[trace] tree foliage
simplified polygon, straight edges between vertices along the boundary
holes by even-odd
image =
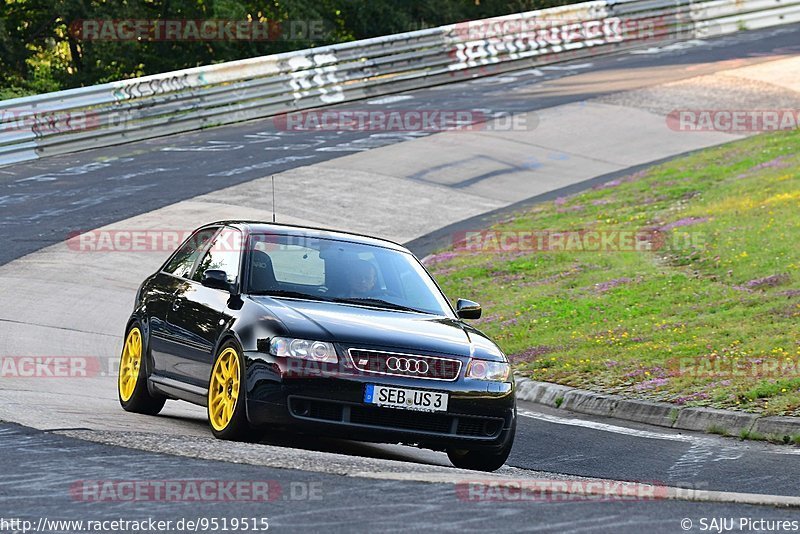
[[[569,0],[204,0],[5,0],[0,10],[0,98],[72,88],[173,70],[425,28],[467,20],[482,18],[569,3]],[[293,20],[302,26],[316,20],[324,30],[310,35],[284,32],[272,39],[255,41],[237,40],[196,41],[176,40],[87,40],[71,31],[75,23],[84,20],[245,20],[268,21],[286,29]]]

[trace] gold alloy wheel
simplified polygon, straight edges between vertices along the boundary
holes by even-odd
[[[142,358],[142,336],[139,327],[135,327],[130,330],[126,339],[121,358],[119,373],[118,387],[120,396],[122,401],[126,402],[130,400],[135,390],[139,374]]]
[[[235,349],[229,347],[222,352],[215,363],[212,373],[209,388],[208,407],[209,417],[212,427],[219,432],[225,430],[233,417],[240,389],[240,368],[238,355]]]

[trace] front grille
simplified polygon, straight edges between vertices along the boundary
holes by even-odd
[[[427,379],[453,381],[458,378],[462,364],[461,360],[419,355],[413,355],[361,349],[349,349],[348,353],[355,368],[360,371],[366,373]]]
[[[504,422],[503,418],[478,417],[452,414],[421,412],[326,401],[301,397],[289,397],[289,407],[293,416],[303,419],[332,423],[357,425],[382,429],[418,432],[448,436],[490,439],[497,437],[502,430]]]
[[[381,408],[359,407],[352,407],[351,412],[351,423],[392,428],[449,434],[452,426],[452,416],[421,412],[414,412]]]
[[[340,421],[342,417],[342,411],[341,406],[331,403],[309,402],[309,417],[320,419],[336,421]]]

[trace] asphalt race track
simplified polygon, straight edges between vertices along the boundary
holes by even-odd
[[[675,532],[680,519],[706,517],[748,517],[792,520],[797,511],[748,506],[675,502],[480,502],[463,501],[452,485],[361,479],[322,474],[182,458],[93,444],[4,424],[0,429],[0,447],[6,464],[15,467],[5,471],[0,487],[5,502],[12,506],[7,515],[67,520],[154,519],[158,521],[222,517],[268,518],[270,529],[325,532],[432,530],[454,532],[512,529],[516,531],[635,532],[646,530]],[[107,502],[82,501],[67,491],[76,481],[111,480],[130,480],[132,471],[138,479],[204,479],[213,476],[226,480],[279,481],[282,490],[271,503],[224,502],[219,503]],[[321,488],[322,500],[303,500],[303,491],[291,488]],[[72,460],[65,466],[64,457]]]
[[[488,476],[453,469],[443,454],[397,446],[374,445],[287,435],[270,435],[260,444],[230,444],[212,439],[202,411],[182,407],[155,419],[125,413],[107,401],[115,382],[107,377],[89,383],[104,390],[91,414],[76,408],[72,418],[56,421],[47,418],[48,405],[25,406],[25,398],[46,399],[36,385],[14,386],[14,412],[0,409],[0,453],[3,475],[0,479],[0,518],[99,520],[110,519],[196,520],[200,518],[268,518],[270,529],[323,531],[494,530],[573,532],[681,532],[687,517],[699,532],[702,518],[736,518],[737,531],[760,532],[748,526],[740,530],[739,518],[798,520],[798,510],[732,503],[734,493],[799,496],[800,449],[577,416],[520,402],[520,423],[512,456],[496,476],[534,481],[597,479],[635,481],[724,494],[707,502],[656,499],[638,502],[566,499],[469,501],[458,489],[466,481],[485,481]],[[72,231],[97,228],[267,176],[356,154],[369,161],[372,154],[392,145],[422,146],[438,134],[411,132],[376,134],[278,130],[270,119],[0,168],[0,266],[14,267],[16,260],[63,242]],[[480,107],[488,117],[546,111],[653,85],[667,83],[800,53],[800,27],[792,26],[612,57],[456,83],[362,103],[349,103],[336,109],[364,109],[366,105],[386,109],[470,109]],[[281,488],[270,503],[231,500],[196,502],[93,500],[75,491],[76,484],[105,480],[190,480],[195,479],[262,481]],[[474,178],[432,183],[425,174],[412,177],[417,184],[443,186],[454,195],[484,195],[470,214],[505,210],[535,194],[491,197],[478,187],[499,177],[494,170]],[[430,253],[439,227],[433,226],[413,235],[412,248],[419,256]],[[584,188],[595,181],[554,183],[550,190]],[[5,340],[0,347],[22,347],[29,339]],[[736,137],[720,135],[705,142],[705,147]],[[304,220],[312,220],[313,206],[302,206]],[[56,298],[52,303],[69,313],[69,303]],[[610,174],[599,160],[597,175]],[[14,318],[0,315],[0,323],[14,323]],[[60,531],[79,531],[73,524]],[[83,288],[88,299],[94,288]]]
[[[0,204],[3,208],[0,224],[4,246],[0,251],[0,265],[66,238],[70,232],[88,230],[196,196],[286,170],[427,135],[426,132],[400,132],[365,136],[363,132],[338,132],[277,131],[272,120],[264,120],[64,156],[0,168]],[[529,112],[582,101],[627,89],[700,75],[728,68],[731,61],[746,60],[756,62],[772,54],[796,54],[800,49],[800,29],[791,27],[728,36],[699,45],[660,51],[655,54],[634,54],[596,59],[588,69],[585,61],[502,77],[499,83],[486,78],[404,93],[414,97],[414,109],[474,109],[476,101],[488,114]],[[567,90],[558,85],[534,98],[516,90],[562,78],[568,79]],[[407,99],[377,105],[386,109],[408,109]],[[606,71],[627,73],[605,80],[597,75]],[[335,109],[365,109],[364,103],[351,103]],[[265,146],[268,142],[267,154],[279,156],[263,166]],[[247,169],[249,161],[261,164],[258,168]],[[231,169],[242,169],[234,175],[225,176]],[[169,182],[170,188],[157,187]]]

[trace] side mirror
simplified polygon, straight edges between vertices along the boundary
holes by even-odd
[[[201,284],[206,287],[228,291],[231,291],[231,285],[228,281],[226,272],[222,270],[210,269],[205,271],[202,277]]]
[[[481,317],[482,311],[480,304],[466,299],[458,299],[456,305],[457,316],[462,319],[478,319]]]

